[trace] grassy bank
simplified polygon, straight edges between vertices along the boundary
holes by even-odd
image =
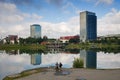
[[[82,44],[83,43],[79,44],[75,44],[71,43],[72,44],[68,44],[68,45],[64,47],[67,49],[81,49],[85,48],[83,49],[96,48],[115,48],[120,47],[120,45],[114,44],[94,44],[90,43]]]
[[[35,68],[37,69],[33,69],[27,70],[17,74],[7,76],[2,80],[12,80],[23,77],[28,76],[32,74],[33,74],[37,73],[42,72],[47,70],[44,68]]]
[[[90,49],[98,51],[113,52],[120,52],[120,45],[116,44],[105,44],[91,43],[84,43],[78,44],[70,43],[63,48],[66,50],[67,52],[67,50],[72,52],[73,50],[73,52],[78,51],[78,53],[80,49],[84,49],[89,50]],[[10,45],[6,44],[4,45],[0,45],[0,49],[3,50],[18,50],[18,49],[24,52],[25,51],[29,50],[34,51],[36,50],[45,52],[46,50],[47,52],[47,49],[45,45],[35,44],[31,44],[17,45],[12,45],[8,44]]]
[[[42,51],[46,50],[46,46],[37,44],[32,44],[18,45],[10,45],[6,44],[4,45],[0,45],[0,49],[3,50],[19,50],[17,49],[24,50],[44,50]]]
[[[99,51],[112,52],[117,52],[115,53],[120,52],[120,45],[114,44],[96,44],[88,43],[86,44],[69,44],[66,46],[65,47],[66,50],[76,50],[79,49],[77,50],[81,49],[92,50],[96,51],[94,50]]]

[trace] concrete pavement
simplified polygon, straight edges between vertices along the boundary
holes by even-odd
[[[120,78],[120,69],[108,70],[103,70],[89,69],[63,69],[63,71],[57,72],[55,70],[51,69],[47,69],[47,71],[33,74],[22,78],[16,79],[17,80],[119,80]]]

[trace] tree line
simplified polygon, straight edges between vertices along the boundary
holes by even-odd
[[[19,38],[19,43],[22,44],[39,44],[43,42],[43,41],[47,41],[48,38],[47,37],[39,38],[33,38],[30,37],[26,38]]]

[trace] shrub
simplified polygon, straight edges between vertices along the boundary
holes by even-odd
[[[78,58],[75,58],[73,62],[73,68],[83,68],[83,64],[84,64],[82,59]]]

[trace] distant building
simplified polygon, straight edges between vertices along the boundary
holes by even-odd
[[[67,42],[71,39],[79,39],[79,35],[74,35],[76,36],[65,36],[59,38],[61,39],[58,39],[64,43]]]
[[[113,34],[109,35],[101,36],[97,37],[97,40],[106,40],[104,39],[108,40],[115,39],[120,39],[120,34]]]
[[[8,43],[6,44],[18,44],[19,42],[18,36],[16,35],[8,35],[8,37],[7,37],[3,39],[2,38],[2,43],[4,44]]]
[[[97,36],[97,18],[95,14],[96,13],[85,11],[83,12],[81,12],[80,15],[80,41],[83,42],[84,42],[92,40],[96,40]]]
[[[35,38],[40,38],[41,36],[41,26],[38,24],[34,24],[30,26],[30,37]]]
[[[18,37],[17,35],[8,35],[8,39],[10,42],[10,44],[14,44],[19,42]]]

